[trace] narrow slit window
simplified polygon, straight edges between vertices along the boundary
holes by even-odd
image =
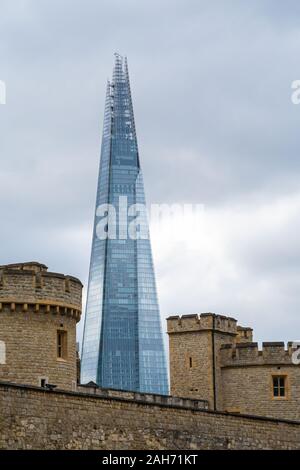
[[[57,358],[62,359],[67,359],[67,332],[62,330],[58,330],[57,333]]]

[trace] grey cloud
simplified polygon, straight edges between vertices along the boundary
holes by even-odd
[[[242,1],[157,0],[141,2],[137,0],[73,1],[22,0],[13,2],[2,0],[0,7],[0,78],[7,82],[7,106],[0,106],[0,195],[2,220],[0,254],[2,263],[37,258],[56,271],[68,271],[87,282],[90,242],[99,159],[106,79],[111,75],[114,50],[128,55],[140,149],[148,202],[192,202],[205,203],[207,211],[219,211],[221,217],[239,201],[246,210],[249,199],[259,206],[280,197],[299,192],[299,125],[300,107],[290,104],[291,81],[299,78],[298,54],[300,39],[298,2]],[[188,248],[180,255],[177,250],[164,258],[158,247],[156,263],[163,314],[214,309],[239,316],[247,323],[254,321],[260,335],[271,336],[277,333],[289,339],[299,325],[298,275],[297,214],[271,244],[259,226],[255,227],[256,239],[244,232],[244,240],[236,244],[233,232],[228,257],[241,275],[237,285],[217,264],[217,259],[194,256],[195,269],[191,269]],[[174,272],[182,272],[182,289],[178,285],[178,299],[174,299]],[[218,282],[204,278],[206,273],[196,267],[206,262],[208,271],[214,270]],[[273,334],[268,326],[271,317]],[[284,327],[277,327],[284,319]]]

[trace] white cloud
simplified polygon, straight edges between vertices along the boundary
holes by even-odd
[[[199,313],[209,311],[231,315],[237,318],[241,323],[248,324],[256,329],[258,339],[280,339],[291,340],[300,327],[298,286],[300,281],[299,269],[290,269],[293,259],[300,263],[300,249],[298,243],[298,235],[300,227],[300,192],[264,203],[249,199],[235,205],[212,207],[206,207],[201,216],[189,223],[180,219],[173,221],[173,227],[167,219],[161,227],[152,227],[152,241],[158,275],[162,311],[165,317],[172,314]],[[183,239],[182,234],[183,228],[187,236]]]

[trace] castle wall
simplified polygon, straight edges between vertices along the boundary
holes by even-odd
[[[188,343],[184,335],[180,336],[170,336],[169,342],[170,362],[170,392],[172,396],[182,396],[196,398],[202,398],[208,400],[211,406],[213,402],[213,392],[212,363],[211,359],[212,351],[210,336],[205,333],[194,332],[190,332]],[[190,357],[192,361],[192,367],[190,367]],[[205,362],[205,370],[202,369]]]
[[[222,376],[223,406],[224,410],[235,411],[274,417],[300,420],[300,367],[292,364],[291,357],[292,352],[290,348],[285,350],[284,343],[263,343],[263,348],[259,351],[257,343],[250,343],[248,344],[238,344],[234,347],[227,345],[222,348],[220,352],[220,357],[222,364]],[[272,377],[278,375],[286,377],[286,388],[287,392],[286,397],[273,397],[273,381]]]
[[[155,403],[157,397],[148,395],[142,400],[142,393],[139,401],[135,401],[118,391],[119,397],[100,397],[78,393],[58,391],[50,391],[29,387],[0,383],[0,414],[1,418],[0,435],[0,449],[102,449],[107,450],[142,449],[146,450],[177,449],[300,449],[300,424],[262,418],[248,417],[202,410],[191,409],[181,406],[159,403]]]
[[[222,370],[223,386],[223,400],[224,410],[267,416],[286,419],[300,420],[300,368],[296,368],[292,366],[285,366],[278,369],[272,366],[254,366],[250,367],[239,367],[227,368]],[[272,398],[272,375],[279,374],[288,375],[289,388],[288,393],[288,398]]]
[[[223,382],[221,365],[222,365],[221,361],[220,350],[223,344],[231,342],[231,343],[235,340],[235,336],[229,336],[228,334],[219,332],[215,332],[213,340],[215,345],[214,347],[215,363],[214,371],[215,381],[215,398],[214,403],[211,403],[211,409],[219,410],[220,411],[224,410]],[[204,362],[202,367],[204,370],[206,365]]]
[[[252,343],[252,329],[238,326],[234,319],[212,314],[175,316],[168,318],[168,329],[170,348],[170,363],[171,395],[207,399],[211,410],[229,411],[281,418],[300,419],[300,366],[292,363],[292,350],[290,344],[286,351],[283,343],[263,343],[263,348],[259,351],[257,343]],[[273,376],[283,376],[285,381],[285,397],[274,397],[273,390]],[[192,367],[189,367],[189,358],[192,358]]]
[[[46,272],[46,267],[37,263],[29,263],[29,264],[0,267],[0,343],[5,345],[5,360],[0,360],[0,380],[10,381],[16,383],[40,385],[42,379],[61,388],[70,390],[76,386],[77,377],[76,366],[76,323],[80,319],[81,309],[81,295],[82,285],[77,279],[59,274]],[[58,357],[58,331],[64,332],[64,357]]]
[[[199,315],[189,315],[169,317],[168,322],[169,345],[170,355],[170,375],[171,395],[178,396],[185,396],[193,398],[201,398],[209,401],[210,409],[216,409],[221,410],[223,405],[222,396],[222,381],[220,369],[220,364],[219,351],[223,343],[229,343],[235,340],[236,332],[236,320],[219,315],[205,314]]]
[[[240,343],[247,342],[252,342],[253,340],[253,329],[248,327],[243,327],[238,325],[237,327],[237,331],[236,342]]]
[[[40,385],[41,378],[46,378],[49,383],[57,385],[59,388],[70,389],[75,386],[77,378],[76,363],[76,319],[66,317],[59,315],[54,317],[50,314],[29,312],[25,313],[18,310],[12,313],[9,309],[4,308],[0,313],[0,341],[4,341],[6,345],[6,364],[0,364],[0,380],[4,380],[24,384]],[[56,351],[57,335],[57,329],[62,329],[67,332],[67,342],[68,352],[67,359],[63,360],[58,360]]]

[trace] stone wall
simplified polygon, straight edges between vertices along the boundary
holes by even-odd
[[[178,407],[182,408],[200,410],[209,409],[207,401],[180,397],[152,394],[130,391],[124,391],[113,389],[104,389],[96,385],[91,381],[88,385],[78,385],[77,392],[87,395],[94,395],[105,398],[117,398],[130,400],[136,402],[165,405]]]
[[[173,335],[169,337],[170,371],[170,385],[171,395],[176,396],[182,396],[196,398],[202,398],[208,400],[211,406],[213,402],[213,376],[211,356],[212,352],[210,336],[205,333],[189,332],[188,342],[185,335],[175,336]],[[205,364],[205,371],[202,365]],[[190,359],[192,363],[190,366]]]
[[[252,329],[238,326],[235,319],[213,314],[201,314],[168,317],[168,329],[170,349],[170,372],[171,394],[175,395],[208,400],[210,408],[221,411],[230,411],[278,418],[283,419],[287,418],[300,420],[300,366],[292,363],[292,346],[290,342],[286,350],[284,343],[263,343],[263,348],[259,351],[257,343],[252,343]],[[286,377],[286,397],[273,397],[273,377],[280,375]]]
[[[257,343],[244,343],[246,344],[224,345],[220,352],[220,357],[222,365],[222,382],[223,405],[225,410],[232,410],[239,411],[243,413],[252,413],[267,416],[300,420],[300,366],[292,365],[291,356],[293,352],[290,345],[286,350],[283,343],[263,343],[263,347],[260,351]],[[286,397],[273,397],[273,376],[278,375],[286,377]]]
[[[76,387],[77,376],[76,365],[76,323],[80,320],[81,308],[81,298],[82,284],[75,278],[56,273],[49,273],[44,265],[37,263],[24,263],[24,264],[4,266],[0,266],[0,340],[5,346],[5,360],[0,360],[0,380],[26,384],[39,385],[42,378],[50,383],[69,390]],[[57,352],[57,334],[58,330],[66,332],[65,358],[59,358]]]
[[[208,313],[207,314],[177,316],[169,317],[167,322],[169,338],[170,364],[170,381],[171,395],[177,395],[208,400],[211,409],[222,409],[222,382],[220,368],[220,360],[219,351],[223,343],[229,343],[234,341],[237,334],[237,322],[235,319]]]
[[[242,416],[189,408],[184,405],[169,404],[164,396],[166,402],[156,403],[156,396],[140,396],[140,400],[136,401],[120,392],[118,397],[59,391],[49,391],[32,387],[0,383],[0,449],[102,449],[107,450],[142,449],[146,450],[183,449],[300,449],[300,423],[294,423],[262,418]]]
[[[72,276],[68,276],[58,273],[48,272],[46,266],[39,263],[23,263],[19,264],[0,266],[0,303],[19,303],[24,304],[55,305],[68,308],[73,306],[73,316],[79,321],[80,319],[81,307],[82,285],[80,281]]]
[[[296,368],[292,366],[282,366],[279,371],[276,367],[268,366],[254,366],[245,368],[246,367],[227,368],[222,370],[223,384],[223,391],[224,409],[237,412],[254,414],[273,417],[280,417],[295,420],[300,420],[300,400],[294,398],[300,396],[300,368]],[[272,393],[272,376],[278,374],[288,376],[288,398],[273,398]]]

